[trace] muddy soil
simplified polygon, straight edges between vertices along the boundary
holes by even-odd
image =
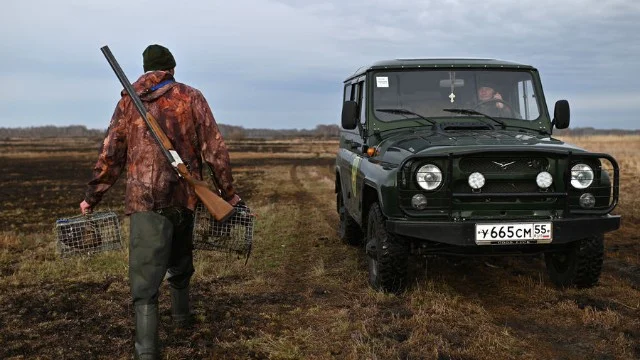
[[[538,359],[640,359],[640,272],[636,231],[628,227],[607,238],[607,256],[600,285],[592,290],[555,290],[546,277],[542,257],[486,258],[431,257],[417,260],[410,267],[411,284],[406,292],[397,296],[376,293],[368,288],[364,249],[341,244],[336,235],[338,223],[333,190],[334,160],[329,156],[251,158],[240,156],[232,159],[238,190],[251,206],[259,210],[255,250],[247,266],[241,261],[225,259],[206,253],[195,254],[200,270],[194,278],[191,293],[195,321],[191,329],[175,329],[171,324],[167,286],[162,285],[160,339],[167,359]],[[42,156],[0,157],[1,198],[0,225],[4,230],[0,253],[0,359],[131,359],[133,318],[126,269],[126,254],[77,260],[60,260],[51,252],[50,244],[32,240],[50,236],[56,218],[75,214],[95,160],[93,146],[83,144],[79,155],[65,147],[62,152],[77,154],[66,158]],[[121,210],[125,187],[122,179],[107,193],[102,206]]]

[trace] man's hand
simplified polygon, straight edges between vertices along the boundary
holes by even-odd
[[[496,92],[493,97],[493,99],[500,100],[502,100],[502,98],[501,94]],[[496,107],[500,109],[504,108],[504,104],[503,103],[498,101],[497,103],[496,101]]]
[[[90,204],[83,200],[80,204],[81,213],[84,215],[90,214],[92,212],[92,208]]]
[[[242,200],[237,193],[231,199],[227,201],[230,205],[235,206],[240,203],[242,202]]]

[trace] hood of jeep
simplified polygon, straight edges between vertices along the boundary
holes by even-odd
[[[390,136],[381,142],[378,147],[378,155],[384,157],[387,162],[398,162],[409,156],[417,154],[436,154],[449,153],[458,151],[477,150],[484,148],[491,149],[501,149],[517,151],[535,151],[562,150],[580,152],[585,151],[575,146],[553,138],[548,135],[537,134],[530,132],[503,130],[474,130],[472,131],[418,132],[408,134],[404,132]]]

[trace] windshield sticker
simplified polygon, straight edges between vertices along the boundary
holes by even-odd
[[[388,88],[389,86],[388,77],[376,77],[377,88],[378,87]]]

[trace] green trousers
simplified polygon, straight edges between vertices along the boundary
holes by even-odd
[[[191,277],[194,272],[192,235],[193,225],[193,213],[185,208],[171,207],[153,211],[133,213],[130,218],[129,276],[132,296],[134,305],[158,304],[159,288],[167,272],[169,285],[175,289],[184,289],[188,287]]]

